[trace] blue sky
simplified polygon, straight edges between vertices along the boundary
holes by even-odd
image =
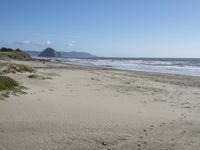
[[[58,50],[66,51],[79,50],[86,51],[99,56],[135,57],[200,57],[200,0],[0,0],[0,17],[1,21],[0,26],[0,46],[16,48],[18,47],[27,50],[42,50],[47,47],[52,47]]]

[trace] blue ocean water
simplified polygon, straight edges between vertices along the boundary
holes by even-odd
[[[154,72],[163,73],[174,74],[183,75],[196,76],[200,76],[200,58],[104,58],[96,57],[94,58],[53,58],[50,60],[55,61],[61,61],[62,63],[77,64],[77,65],[92,66],[102,67],[118,69],[126,70],[139,71]]]

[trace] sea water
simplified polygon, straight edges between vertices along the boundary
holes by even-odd
[[[125,70],[137,71],[154,72],[163,73],[174,74],[183,75],[196,76],[200,76],[200,58],[100,58],[96,57],[94,58],[51,58],[52,61],[59,61],[63,63],[76,64],[76,65],[91,66],[109,68]]]

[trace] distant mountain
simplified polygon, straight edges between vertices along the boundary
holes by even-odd
[[[68,57],[94,57],[94,55],[90,54],[90,53],[78,51],[65,52],[61,51],[63,52],[59,52],[63,55],[61,56]]]
[[[46,48],[48,49],[52,49],[49,51],[53,51],[52,50],[56,52],[56,53],[60,53],[59,56],[60,57],[77,57],[82,58],[86,57],[84,58],[93,57],[97,57],[89,53],[81,51],[72,51],[68,52],[60,51],[61,52],[55,51],[55,50],[51,48]],[[36,56],[43,57],[53,57],[52,55],[50,56],[46,54],[45,55],[46,56],[41,56],[41,54],[44,55],[44,51],[43,50],[43,54],[41,51],[33,51],[27,50],[29,51],[23,51],[25,52],[31,56],[34,57],[32,56],[38,57]],[[54,56],[54,52],[50,52],[53,53]]]
[[[58,52],[55,50],[51,48],[47,48],[39,54],[38,57],[61,57],[62,56],[60,52]]]
[[[26,53],[31,56],[35,56],[34,57],[38,56],[41,52],[42,51],[36,51],[26,50],[28,51],[23,51]]]

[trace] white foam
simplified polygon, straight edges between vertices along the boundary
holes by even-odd
[[[118,59],[87,59],[69,58],[49,58],[53,61],[58,60],[64,63],[68,63],[73,64],[88,66],[95,66],[102,67],[119,69],[126,70],[138,71],[155,72],[163,73],[176,74],[185,75],[196,76],[200,76],[200,67],[197,65],[192,66],[190,62],[188,61],[174,61],[149,60],[142,60]]]

